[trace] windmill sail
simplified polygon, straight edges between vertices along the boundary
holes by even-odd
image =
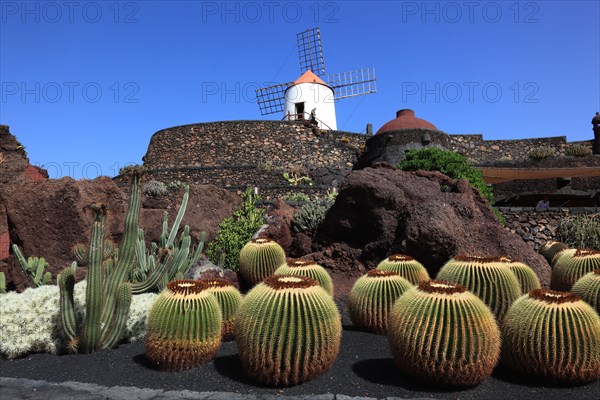
[[[297,34],[297,43],[301,74],[309,70],[319,76],[323,76],[325,73],[324,59],[320,32],[320,28],[316,27]]]
[[[255,92],[261,115],[265,115],[283,112],[285,99],[285,89],[292,83],[279,84],[258,89]]]
[[[337,100],[374,93],[376,93],[376,79],[374,66],[357,70],[329,75],[328,82],[329,86],[335,91],[334,99]]]

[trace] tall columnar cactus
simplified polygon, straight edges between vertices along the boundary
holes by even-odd
[[[430,280],[429,274],[424,266],[414,258],[410,256],[402,254],[394,254],[385,259],[378,264],[376,268],[377,270],[391,271],[395,272],[412,283],[413,285],[417,285],[421,282]]]
[[[322,287],[332,296],[334,293],[333,282],[328,272],[323,267],[312,261],[300,259],[287,258],[285,263],[280,266],[274,273],[278,275],[302,275],[317,280]]]
[[[501,261],[500,257],[485,257],[473,255],[460,255],[449,260],[441,269],[438,274],[436,279],[449,281],[458,283],[464,286],[484,301],[492,311],[500,322],[510,306],[521,294],[520,284],[514,273],[505,265]]]
[[[551,280],[551,288],[555,290],[564,291],[570,291],[575,282],[586,274],[596,269],[600,268],[600,251],[585,249],[569,249],[561,252],[555,263],[552,273]]]
[[[579,295],[582,299],[593,307],[600,316],[600,269],[597,269],[585,275],[576,282],[571,291],[573,293]]]
[[[6,280],[4,272],[0,272],[0,294],[4,294],[7,293],[6,286]]]
[[[600,377],[600,318],[591,306],[572,293],[541,289],[536,289],[521,297],[511,306],[502,324],[502,361],[516,371],[537,376],[551,382],[572,384],[592,381]]]
[[[273,240],[265,238],[258,238],[250,241],[243,247],[240,253],[240,267],[239,271],[245,282],[252,286],[260,282],[265,278],[273,274],[278,267],[285,263],[286,257],[283,248]]]
[[[192,280],[176,280],[168,283],[166,289],[162,291],[152,306],[148,315],[145,354],[154,366],[163,371],[179,371],[192,368],[213,359],[221,344],[222,326],[222,320],[220,308],[217,300],[210,290],[210,286],[207,282]]]
[[[500,261],[510,268],[510,269],[516,276],[520,286],[521,292],[523,294],[527,293],[531,290],[541,288],[541,285],[538,277],[531,267],[524,263],[517,261],[511,259],[507,257],[500,257]]]
[[[77,262],[79,266],[86,266],[89,256],[89,246],[83,243],[79,243],[72,246],[71,253]],[[115,249],[116,247],[113,241],[106,239],[103,244],[103,260],[106,260],[110,258],[114,255]]]
[[[37,287],[50,284],[52,278],[50,272],[44,272],[44,270],[48,265],[44,258],[32,257],[25,258],[19,247],[15,244],[12,245],[13,251],[21,267],[28,276],[34,287]]]
[[[548,262],[552,267],[554,258],[559,252],[568,248],[568,246],[562,242],[550,240],[541,245],[538,251]]]
[[[228,341],[233,340],[235,336],[235,317],[240,305],[242,301],[242,296],[236,287],[229,281],[225,279],[215,278],[203,280],[208,286],[208,291],[212,293],[216,298],[221,310],[222,320],[222,341]]]
[[[118,344],[123,334],[132,297],[132,293],[130,285],[121,280],[118,285],[114,283],[118,268],[109,268],[107,262],[102,263],[104,229],[107,207],[103,204],[96,203],[88,206],[95,213],[89,252],[86,297],[86,317],[80,330],[76,325],[75,310],[73,296],[73,291],[75,279],[73,267],[69,268],[59,275],[58,280],[60,291],[60,310],[62,326],[68,341],[68,347],[70,351],[88,353],[105,348],[110,348]],[[109,290],[115,285],[114,291]]]
[[[388,326],[388,339],[395,363],[404,372],[418,379],[446,385],[475,385],[486,379],[491,373],[498,361],[500,353],[500,333],[493,315],[487,306],[477,297],[462,286],[452,282],[431,280],[409,290],[397,300],[391,311]]]
[[[414,286],[409,281],[395,272],[374,269],[369,271],[355,282],[349,294],[348,301],[349,314],[353,324],[364,329],[380,334],[385,334],[387,330],[388,319],[388,315],[395,301],[405,292]]]
[[[303,276],[281,275],[272,275],[254,287],[245,297],[236,317],[236,343],[244,372],[250,377],[260,383],[279,386],[297,384],[313,378],[325,372],[332,365],[339,351],[342,330],[340,314],[331,296],[313,279]]]

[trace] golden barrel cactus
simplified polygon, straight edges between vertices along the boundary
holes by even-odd
[[[568,247],[567,245],[561,242],[557,241],[550,240],[541,245],[538,251],[548,262],[552,267],[553,261],[556,255],[563,250],[567,249]]]
[[[387,330],[388,315],[395,301],[405,292],[414,286],[409,281],[395,272],[374,269],[359,278],[354,284],[349,294],[348,301],[349,314],[353,324],[356,326],[378,334],[385,334]]]
[[[578,295],[595,309],[598,314],[600,314],[600,269],[597,269],[585,275],[576,282],[571,291],[573,293]]]
[[[219,278],[203,279],[202,281],[207,283],[209,292],[211,292],[215,297],[220,306],[222,319],[222,341],[229,341],[234,339],[234,333],[235,317],[242,300],[242,296],[238,289],[228,280]]]
[[[274,273],[278,275],[297,275],[306,276],[316,280],[325,290],[328,294],[333,295],[334,291],[332,279],[328,272],[323,267],[312,261],[301,259],[288,258],[285,263],[278,268]]]
[[[524,263],[517,261],[511,259],[507,257],[500,257],[500,261],[510,268],[510,269],[515,275],[519,283],[522,294],[527,293],[531,290],[541,288],[541,284],[537,275],[530,266]]]
[[[450,260],[442,267],[437,276],[438,280],[445,280],[458,283],[464,286],[470,291],[482,299],[490,308],[500,322],[510,306],[521,294],[520,284],[515,274],[506,265],[502,263],[500,257],[485,257],[474,255],[461,255],[455,257]]]
[[[502,360],[504,364],[519,372],[533,375],[548,381],[569,384],[590,382],[600,377],[600,318],[591,306],[583,301],[576,294],[544,289],[534,289],[514,302],[502,323]]]
[[[395,272],[412,283],[413,285],[417,285],[421,282],[430,280],[430,277],[425,267],[417,260],[410,256],[402,254],[394,254],[381,261],[375,269]]]
[[[446,281],[431,280],[409,290],[396,301],[390,314],[388,326],[388,339],[395,363],[400,370],[413,377],[424,381],[447,385],[475,385],[489,377],[498,361],[500,353],[500,333],[493,314],[484,302],[461,285]]]
[[[258,238],[250,241],[241,249],[240,256],[239,271],[245,282],[251,286],[255,285],[268,276],[272,275],[278,267],[285,263],[286,257],[283,248],[273,240],[265,238]]]
[[[251,378],[263,384],[279,386],[294,385],[311,379],[324,373],[333,363],[339,351],[342,331],[341,317],[332,297],[319,284],[316,280],[303,276],[285,275],[271,275],[254,287],[245,297],[237,314],[235,330],[237,348],[244,372]]]
[[[570,291],[576,281],[588,273],[596,269],[600,269],[600,251],[588,249],[570,249],[562,251],[556,260],[551,277],[551,289],[561,291]]]
[[[221,344],[222,321],[220,308],[216,299],[209,290],[209,285],[205,282],[193,280],[176,280],[168,283],[166,288],[159,294],[148,313],[145,349],[146,356],[155,367],[164,371],[179,371],[192,368],[213,359]]]

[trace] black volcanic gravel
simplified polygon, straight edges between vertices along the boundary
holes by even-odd
[[[600,381],[577,387],[549,387],[544,384],[534,382],[499,367],[490,378],[478,386],[464,389],[437,388],[431,385],[420,383],[400,374],[393,364],[386,337],[353,330],[345,329],[340,354],[331,369],[323,375],[311,381],[289,388],[274,388],[257,386],[244,377],[234,341],[223,345],[214,361],[191,370],[174,373],[163,373],[151,368],[143,356],[143,342],[122,345],[117,349],[101,351],[93,354],[59,356],[48,354],[33,354],[21,359],[0,361],[0,375],[4,377],[25,378],[55,382],[74,381],[109,386],[131,386],[154,389],[229,392],[248,394],[264,394],[294,396],[328,393],[374,397],[489,399],[557,399],[570,398],[574,400],[600,399]]]

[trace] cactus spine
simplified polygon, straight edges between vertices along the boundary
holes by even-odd
[[[423,265],[412,257],[402,254],[393,254],[379,263],[375,269],[395,272],[412,283],[413,285],[417,285],[421,282],[430,280],[429,274]]]
[[[222,321],[222,341],[228,341],[233,340],[235,336],[235,317],[240,305],[242,301],[242,296],[238,290],[226,279],[215,278],[203,280],[208,286],[208,291],[214,295],[221,309]]]
[[[570,249],[562,251],[556,260],[552,273],[551,280],[551,288],[555,290],[564,291],[570,291],[575,282],[586,274],[596,269],[600,268],[600,251],[585,249]]]
[[[245,282],[252,286],[260,282],[265,278],[273,274],[278,267],[285,263],[286,258],[284,251],[278,243],[270,239],[262,238],[250,240],[243,248],[240,253],[240,267],[239,271]]]
[[[254,287],[246,296],[241,305],[236,318],[236,343],[244,372],[253,379],[261,383],[271,385],[294,385],[311,379],[325,372],[331,366],[339,351],[342,329],[340,315],[332,297],[313,279],[303,276],[281,275],[272,275]]]
[[[414,286],[409,281],[395,272],[374,269],[369,271],[358,279],[353,286],[349,294],[348,301],[349,314],[353,324],[364,329],[380,334],[385,334],[387,330],[388,319],[388,315],[395,301],[405,292]]]
[[[500,261],[507,265],[510,269],[515,275],[519,283],[522,294],[525,294],[534,289],[542,288],[540,283],[539,279],[533,269],[526,264],[518,261],[513,260],[507,257],[501,257]]]
[[[275,270],[274,274],[281,275],[302,275],[316,280],[324,288],[326,292],[333,296],[334,292],[333,283],[329,274],[323,267],[312,261],[298,259],[288,258],[285,263]]]
[[[572,289],[572,292],[578,295],[586,302],[592,306],[597,312],[600,316],[600,269],[597,269],[585,275],[576,282]]]
[[[543,245],[541,245],[538,251],[548,262],[552,267],[553,265],[555,256],[560,252],[568,248],[566,244],[558,241],[551,241],[553,240],[545,242]]]
[[[493,315],[483,301],[460,285],[452,282],[431,280],[409,290],[396,301],[390,314],[388,329],[388,340],[396,365],[404,372],[416,378],[440,384],[455,385],[475,385],[486,379],[491,373],[498,361],[500,353],[500,333]]]
[[[484,301],[492,311],[500,322],[510,306],[521,294],[519,282],[514,273],[505,265],[501,263],[501,258],[497,257],[484,257],[472,255],[461,255],[455,257],[450,260],[442,267],[437,276],[438,280],[445,280],[458,283],[464,286]]]
[[[145,350],[146,357],[159,369],[165,371],[179,371],[192,368],[213,359],[221,343],[222,325],[221,311],[218,302],[209,289],[209,284],[203,281],[187,280],[176,280],[168,283],[166,289],[162,291],[150,309],[148,316]]]
[[[572,384],[592,381],[600,377],[600,318],[592,308],[575,294],[543,289],[535,289],[529,293],[519,298],[510,308],[502,324],[503,343],[502,359],[505,364],[517,371],[537,376],[548,381]]]

